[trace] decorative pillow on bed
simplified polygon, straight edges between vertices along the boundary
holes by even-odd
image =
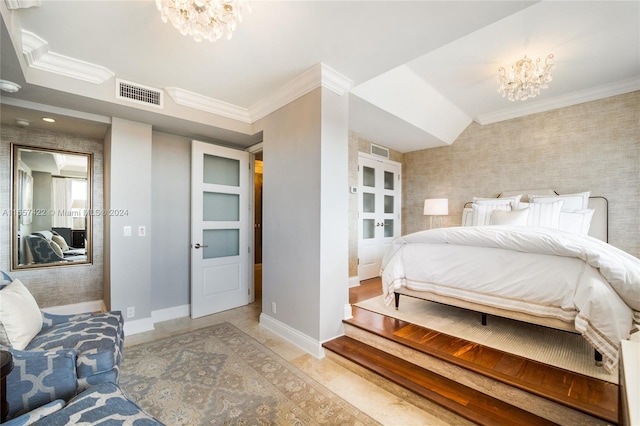
[[[558,229],[560,214],[564,200],[558,200],[556,201],[543,203],[537,202],[539,203],[534,202],[529,204],[528,226],[534,226]]]
[[[518,194],[513,196],[498,198],[483,198],[473,197],[473,203],[479,204],[500,205],[507,203],[507,202],[511,204],[512,209],[518,209],[519,203],[521,199],[522,195]]]
[[[527,194],[536,194],[542,196],[550,197],[558,195],[554,190],[550,189],[537,189],[533,190],[506,191],[502,192],[497,198],[506,198],[521,195],[520,201],[525,202],[530,201]]]
[[[512,225],[525,226],[528,224],[529,208],[524,209],[514,210],[511,211],[497,210],[492,211],[491,216],[491,225]]]
[[[560,212],[558,229],[579,234],[588,235],[592,218],[595,211],[594,209],[584,209],[586,210],[564,211]]]
[[[487,226],[491,224],[491,216],[493,211],[496,210],[508,211],[512,210],[511,202],[504,203],[500,204],[485,204],[473,202],[472,206],[473,212],[473,226]]]
[[[590,191],[572,194],[563,194],[555,196],[535,195],[529,195],[528,197],[530,202],[537,203],[553,202],[559,200],[559,199],[564,201],[562,209],[564,211],[574,211],[587,209],[589,201]]]

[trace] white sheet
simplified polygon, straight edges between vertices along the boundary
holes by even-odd
[[[640,260],[608,244],[593,238],[550,229],[530,227],[491,226],[475,227],[441,228],[408,235],[395,240],[382,262],[382,278],[385,303],[392,303],[394,290],[404,286],[411,289],[424,291],[544,317],[550,317],[573,323],[576,329],[603,355],[605,368],[610,371],[617,365],[619,342],[630,337],[640,319]]]

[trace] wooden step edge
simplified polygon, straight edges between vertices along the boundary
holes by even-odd
[[[331,351],[360,366],[369,370],[394,383],[468,420],[480,425],[503,425],[507,424],[530,425],[555,425],[555,423],[502,401],[411,363],[405,360],[349,337],[343,336],[323,344],[324,348]]]
[[[613,424],[617,424],[618,420],[617,405],[613,411],[597,406],[591,405],[569,398],[563,393],[558,392],[552,394],[541,391],[531,384],[492,370],[487,369],[461,359],[439,351],[425,351],[424,348],[384,330],[374,330],[359,323],[354,311],[354,315],[351,319],[343,320],[343,322],[360,329],[417,351],[450,363],[486,377],[493,379],[527,392],[592,416]],[[378,316],[385,317],[384,315],[354,306],[353,310],[361,310]],[[396,320],[408,325],[412,323],[401,320]],[[605,383],[609,383],[598,379],[593,379]],[[413,323],[414,326],[424,328]],[[550,366],[550,368],[558,368],[556,367]]]

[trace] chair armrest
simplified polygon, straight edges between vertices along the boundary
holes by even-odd
[[[61,409],[65,405],[65,401],[58,399],[47,404],[30,411],[20,416],[7,421],[2,426],[28,426]]]
[[[76,352],[72,349],[64,349],[49,351],[27,350],[23,351],[8,348],[13,357],[14,368],[6,378],[7,400],[9,404],[9,418],[29,411],[57,399],[68,400],[77,393]]]
[[[79,320],[89,318],[94,314],[90,313],[85,313],[68,315],[54,314],[43,311],[41,311],[43,319],[43,328],[51,327],[51,326],[71,321]]]

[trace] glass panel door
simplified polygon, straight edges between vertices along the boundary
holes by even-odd
[[[198,317],[244,305],[249,302],[249,241],[251,228],[249,221],[249,154],[245,152],[196,141],[192,145],[192,303],[192,318]]]
[[[400,165],[396,163],[383,161],[361,154],[359,158],[359,182],[360,186],[359,207],[359,248],[358,253],[359,279],[366,279],[378,276],[384,252],[394,238],[399,236],[400,223]]]

